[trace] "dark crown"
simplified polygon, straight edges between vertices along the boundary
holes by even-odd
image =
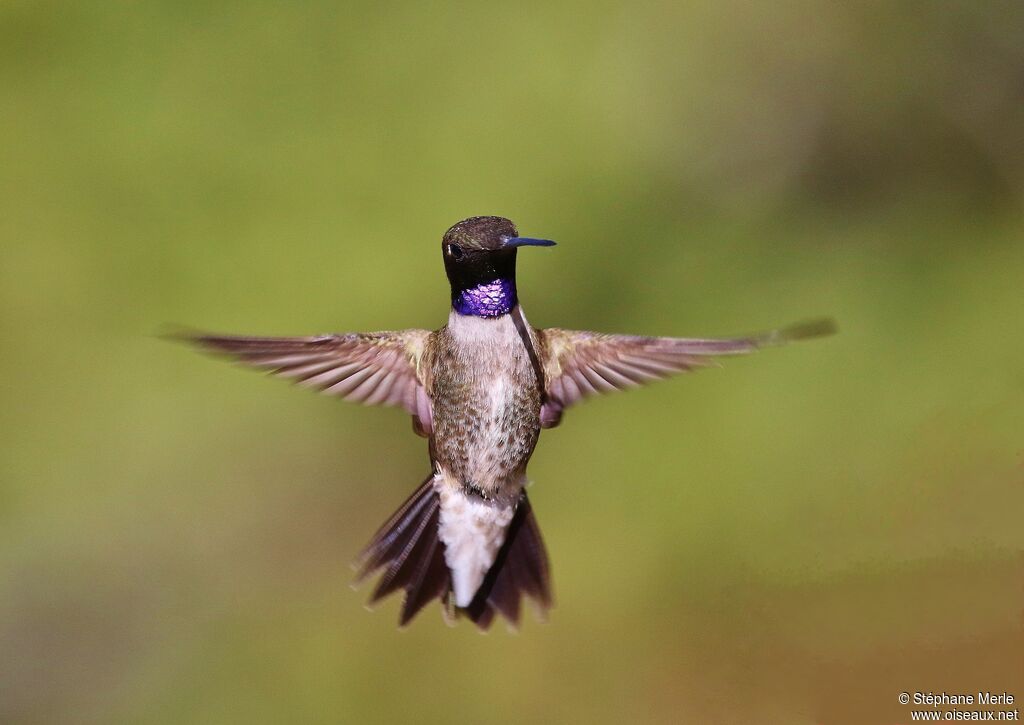
[[[478,216],[463,220],[455,224],[445,233],[442,241],[442,245],[455,244],[465,249],[496,250],[501,248],[505,238],[518,236],[515,225],[508,219],[495,216]]]

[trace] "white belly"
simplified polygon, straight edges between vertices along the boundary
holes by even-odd
[[[434,484],[440,498],[439,538],[445,544],[445,559],[452,576],[452,586],[456,605],[460,607],[469,606],[498,554],[515,511],[515,505],[496,501],[487,501],[465,493],[460,486],[440,476],[435,476]]]

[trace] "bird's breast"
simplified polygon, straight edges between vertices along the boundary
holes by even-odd
[[[433,450],[437,469],[455,484],[485,498],[516,495],[523,482],[526,464],[536,444],[540,428],[540,396],[536,376],[524,343],[510,316],[488,319],[453,314],[447,327],[438,332],[431,373],[431,393],[434,427]]]

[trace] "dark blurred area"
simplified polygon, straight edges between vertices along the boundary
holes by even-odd
[[[455,722],[620,722],[907,723],[899,692],[1007,692],[1024,699],[1024,334],[1024,5],[1018,2],[544,3],[497,5],[398,3],[9,2],[0,6],[0,386],[0,721],[16,723]],[[520,259],[520,294],[533,325],[690,336],[749,332],[824,314],[838,319],[841,333],[573,409],[560,428],[545,433],[531,464],[531,498],[551,555],[558,605],[545,625],[530,618],[517,634],[446,627],[435,606],[398,632],[396,600],[369,614],[350,586],[352,557],[429,469],[426,448],[402,414],[314,396],[156,339],[166,322],[236,333],[287,334],[441,326],[449,303],[438,243],[448,225],[476,213],[510,216],[524,234],[558,239],[557,249]]]

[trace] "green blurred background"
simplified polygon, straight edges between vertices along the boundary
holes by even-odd
[[[1024,699],[1024,329],[1024,5],[1018,2],[542,3],[13,2],[0,4],[0,385],[0,722],[666,722],[889,723],[910,720],[898,692],[1007,690]],[[445,627],[436,605],[398,632],[396,599],[369,613],[350,586],[350,559],[428,470],[425,444],[395,410],[364,409],[290,388],[154,338],[163,322],[241,333],[288,334],[441,326],[448,308],[438,240],[449,224],[476,213],[510,216],[524,233],[559,240],[556,250],[520,255],[520,292],[533,325],[697,336],[746,332],[823,314],[837,318],[842,333],[571,410],[561,428],[545,434],[531,465],[532,497],[552,558],[558,604],[547,625],[529,617],[519,633]]]

